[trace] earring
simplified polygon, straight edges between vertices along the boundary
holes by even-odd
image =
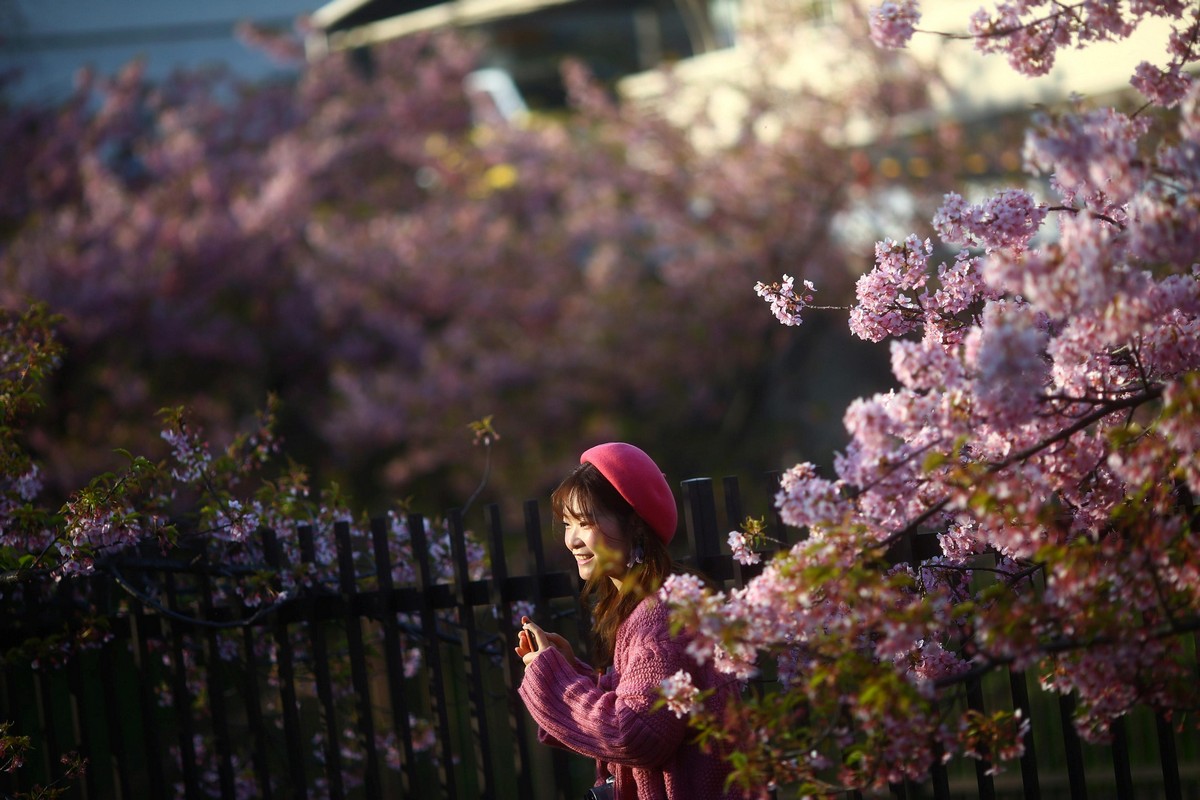
[[[636,564],[642,564],[644,560],[644,552],[642,544],[636,543],[631,550],[630,559],[627,563],[627,568],[631,568]]]

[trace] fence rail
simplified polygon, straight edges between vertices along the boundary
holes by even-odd
[[[424,518],[413,513],[406,520],[414,556],[414,581],[396,584],[387,519],[372,520],[366,540],[354,541],[348,522],[334,525],[336,579],[266,610],[249,606],[236,588],[249,580],[278,581],[289,564],[276,532],[262,531],[263,563],[244,567],[164,558],[126,558],[101,575],[57,586],[52,602],[17,592],[1,599],[0,650],[5,656],[0,691],[0,716],[37,744],[36,758],[24,769],[0,779],[0,793],[22,792],[53,779],[61,754],[78,750],[91,766],[73,796],[84,798],[442,798],[579,797],[592,780],[592,766],[582,758],[536,745],[533,728],[516,692],[523,668],[513,652],[517,613],[531,603],[544,623],[586,648],[588,621],[578,605],[579,582],[573,572],[548,571],[542,518],[537,501],[527,501],[522,531],[506,533],[499,505],[483,509],[491,574],[483,580],[469,574],[466,522],[457,510],[446,515],[453,574],[448,582],[437,582]],[[897,798],[1170,798],[1200,798],[1195,737],[1182,737],[1161,717],[1119,721],[1111,747],[1087,746],[1071,727],[1071,699],[1047,696],[1022,672],[988,675],[967,688],[965,702],[973,709],[1019,708],[1034,721],[1018,770],[994,777],[985,762],[956,761],[936,767],[926,784],[895,785],[888,794]],[[701,478],[682,482],[684,533],[674,546],[679,556],[725,584],[742,585],[762,569],[736,563],[725,549],[721,533],[738,527],[746,515],[739,481],[725,477],[718,493],[711,479]],[[95,621],[98,613],[107,629],[96,645],[57,665],[27,659],[70,619]],[[937,548],[934,537],[914,535],[892,553],[896,560],[917,561]],[[298,566],[320,564],[312,527],[296,529]],[[507,550],[526,552],[531,574],[511,575]],[[779,542],[787,533],[772,511],[763,509]],[[754,488],[765,508],[775,477]]]

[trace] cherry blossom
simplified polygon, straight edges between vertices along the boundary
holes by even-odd
[[[1200,612],[1200,556],[1191,537],[1194,494],[1200,486],[1200,344],[1200,207],[1193,201],[1199,181],[1200,91],[1183,71],[1197,60],[1195,10],[1178,2],[1053,3],[1007,2],[975,15],[971,29],[979,49],[1005,54],[1023,74],[1042,74],[1052,65],[1057,48],[1126,37],[1149,16],[1171,20],[1167,68],[1139,67],[1133,82],[1155,106],[1180,108],[1179,116],[1088,107],[1083,101],[1036,116],[1025,141],[1026,168],[1045,184],[996,191],[975,203],[949,192],[932,220],[940,245],[916,235],[877,243],[874,267],[858,280],[848,328],[858,338],[889,343],[896,388],[851,402],[843,417],[849,439],[826,477],[807,461],[784,472],[775,503],[785,523],[807,530],[807,539],[777,555],[742,589],[672,597],[673,614],[686,629],[703,626],[702,640],[718,667],[740,677],[769,654],[775,657],[782,678],[777,692],[744,701],[737,711],[748,722],[731,733],[747,761],[737,774],[748,782],[797,782],[812,790],[862,789],[924,775],[940,752],[986,760],[991,773],[1022,753],[1030,722],[1019,713],[964,711],[954,705],[966,678],[996,669],[1036,670],[1044,690],[1074,695],[1077,730],[1089,741],[1105,741],[1115,720],[1141,706],[1170,716],[1198,700],[1187,643]],[[940,553],[918,557],[895,554],[916,537],[935,536]],[[849,746],[866,756],[831,777],[825,767]],[[958,252],[952,263],[932,264],[943,244]],[[821,723],[798,722],[792,710],[800,706]]]
[[[1002,190],[980,205],[968,205],[958,193],[947,193],[943,205],[933,219],[933,224],[944,242],[980,246],[990,249],[1007,248],[1022,249],[1039,230],[1046,213],[1045,207],[1038,204],[1028,192],[1021,190]]]
[[[914,33],[921,16],[916,0],[900,0],[896,3],[890,0],[870,9],[870,27],[872,40],[881,47],[890,48],[901,48],[907,45]]]
[[[728,542],[734,559],[744,565],[752,565],[761,563],[761,554],[753,550],[746,534],[740,531],[731,531],[728,536]]]
[[[755,293],[769,303],[773,314],[784,325],[793,326],[802,324],[801,313],[812,301],[815,288],[811,281],[805,279],[804,286],[807,292],[803,295],[797,295],[794,288],[794,278],[784,273],[781,283],[765,284],[761,282],[755,284]]]
[[[691,714],[697,709],[700,692],[693,682],[691,674],[682,669],[662,681],[660,691],[668,709],[674,713],[678,719]]]

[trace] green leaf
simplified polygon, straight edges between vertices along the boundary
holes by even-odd
[[[945,464],[949,461],[949,457],[945,454],[940,452],[929,452],[923,461],[922,466],[923,471],[927,472],[931,472]]]

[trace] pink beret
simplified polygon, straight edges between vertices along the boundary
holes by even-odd
[[[580,456],[580,463],[592,463],[650,527],[664,543],[669,543],[675,535],[678,517],[675,499],[664,475],[652,459],[638,447],[626,443],[612,442],[591,447]]]

